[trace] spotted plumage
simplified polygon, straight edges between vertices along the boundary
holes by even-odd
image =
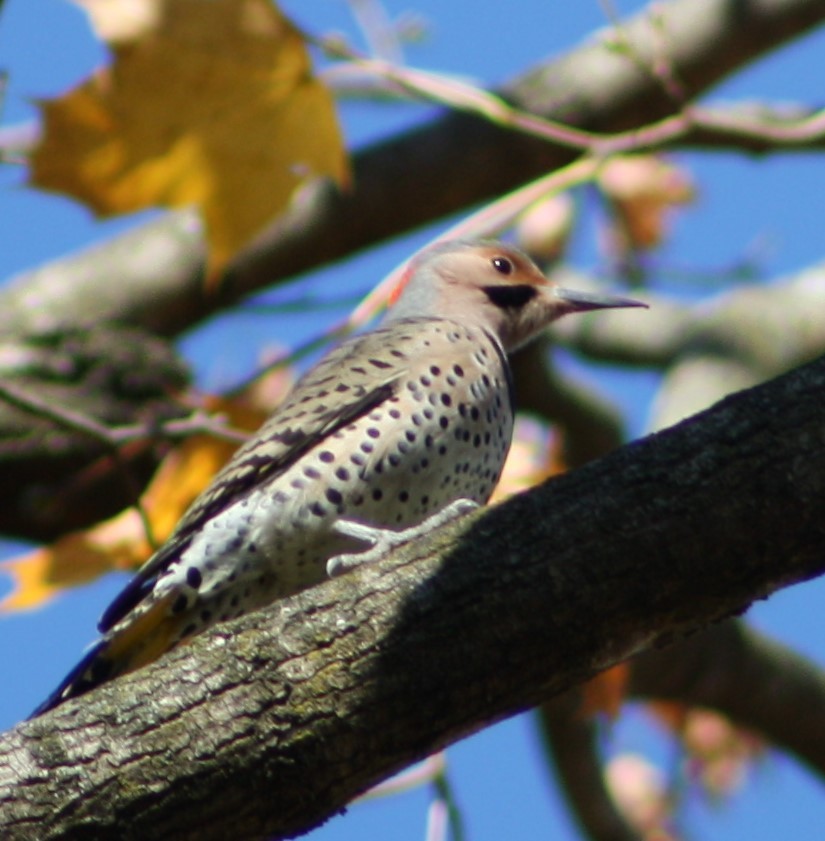
[[[335,348],[301,379],[285,403],[239,451],[189,509],[171,536],[104,613],[99,626],[103,637],[35,714],[151,660],[183,640],[220,621],[235,617],[321,581],[339,557],[354,558],[372,534],[404,533],[462,500],[486,503],[498,480],[510,444],[513,420],[512,390],[506,355],[565,312],[608,307],[639,306],[635,301],[569,292],[550,284],[526,256],[498,242],[460,241],[434,246],[411,261],[396,302],[382,325]]]

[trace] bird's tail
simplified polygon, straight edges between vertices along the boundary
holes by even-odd
[[[53,709],[67,700],[81,695],[112,679],[153,661],[177,643],[180,620],[169,615],[168,606],[169,599],[165,598],[155,602],[147,609],[129,617],[129,622],[114,628],[94,643],[80,661],[66,676],[56,689],[33,712],[29,718],[35,718]]]
[[[113,661],[106,656],[109,641],[104,638],[95,642],[76,666],[70,671],[59,685],[31,714],[28,718],[35,718],[51,710],[69,698],[78,696],[94,688],[108,679],[112,671]]]

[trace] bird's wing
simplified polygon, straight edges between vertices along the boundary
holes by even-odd
[[[213,515],[222,510],[263,481],[270,481],[289,467],[323,440],[371,411],[395,393],[401,374],[392,356],[387,353],[387,330],[377,330],[348,341],[333,350],[298,382],[286,402],[234,456],[190,507],[167,542],[150,558],[104,612],[97,626],[102,633],[110,630],[151,592],[160,574],[172,564],[188,546],[193,536]]]

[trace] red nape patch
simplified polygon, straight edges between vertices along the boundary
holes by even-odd
[[[413,273],[414,267],[413,260],[407,266],[398,281],[389,294],[387,300],[388,306],[392,307],[397,301],[404,289]]]

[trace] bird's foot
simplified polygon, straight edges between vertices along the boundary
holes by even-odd
[[[359,566],[376,561],[398,546],[416,539],[445,524],[478,508],[480,504],[470,499],[457,499],[419,524],[399,531],[371,526],[347,519],[338,520],[332,528],[340,534],[366,543],[371,547],[359,553],[337,555],[328,560],[326,568],[329,577],[337,577]]]

